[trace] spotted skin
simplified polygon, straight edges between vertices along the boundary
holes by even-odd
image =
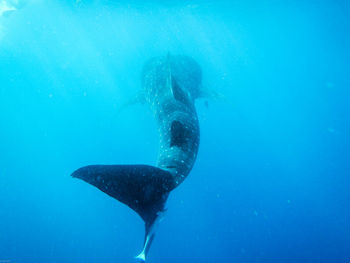
[[[177,187],[187,176],[190,172],[196,159],[198,151],[200,136],[198,119],[194,103],[199,94],[201,75],[200,69],[197,63],[191,59],[185,56],[169,56],[151,59],[145,66],[143,73],[143,86],[145,97],[145,101],[150,105],[158,124],[158,128],[160,139],[157,167],[170,172],[173,178],[173,188]]]

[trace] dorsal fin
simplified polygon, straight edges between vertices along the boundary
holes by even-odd
[[[171,61],[170,61],[171,59],[170,52],[168,52],[165,60],[165,65],[166,86],[167,87],[171,89],[173,80],[171,68]]]
[[[176,100],[186,104],[189,102],[189,94],[182,89],[184,88],[182,88],[174,77],[172,73],[171,62],[171,58],[170,53],[168,53],[166,59],[165,63],[166,65],[166,80],[167,86],[171,91],[173,95],[173,96]]]

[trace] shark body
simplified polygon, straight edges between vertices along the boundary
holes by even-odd
[[[72,176],[83,180],[93,185],[114,198],[127,205],[139,214],[145,223],[145,238],[143,250],[136,258],[141,262],[145,262],[147,254],[154,237],[156,226],[163,216],[165,203],[171,191],[184,181],[190,172],[193,166],[197,156],[200,138],[199,125],[194,103],[201,93],[201,70],[198,64],[192,59],[186,56],[168,56],[152,58],[145,64],[142,74],[142,93],[145,101],[150,107],[157,121],[160,139],[158,160],[155,166],[145,165],[92,165],[83,167],[75,171]]]

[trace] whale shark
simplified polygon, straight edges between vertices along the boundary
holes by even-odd
[[[140,215],[145,223],[145,236],[143,250],[136,258],[138,262],[145,262],[150,247],[155,235],[155,230],[165,213],[165,204],[170,192],[182,183],[191,171],[197,156],[200,139],[199,123],[195,107],[195,100],[201,96],[201,87],[202,75],[201,68],[195,60],[187,56],[182,55],[172,56],[168,54],[167,56],[155,57],[145,63],[142,73],[142,86],[141,93],[143,102],[149,106],[153,113],[158,125],[159,137],[159,150],[158,159],[155,166],[141,164],[129,165],[91,165],[80,168],[72,173],[73,177],[81,179],[128,206]]]

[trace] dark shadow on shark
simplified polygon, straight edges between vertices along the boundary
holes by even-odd
[[[197,156],[200,135],[198,120],[194,104],[195,99],[201,96],[201,84],[202,74],[199,65],[192,59],[186,56],[167,56],[150,59],[145,65],[142,74],[142,89],[143,99],[150,107],[153,112],[158,124],[160,136],[160,145],[157,166],[141,165],[92,165],[83,167],[75,171],[71,176],[84,180],[114,198],[125,204],[138,213],[145,223],[145,236],[144,247],[140,255],[136,257],[140,262],[145,262],[147,254],[154,237],[156,225],[163,215],[165,203],[170,192],[180,184],[191,171]]]

